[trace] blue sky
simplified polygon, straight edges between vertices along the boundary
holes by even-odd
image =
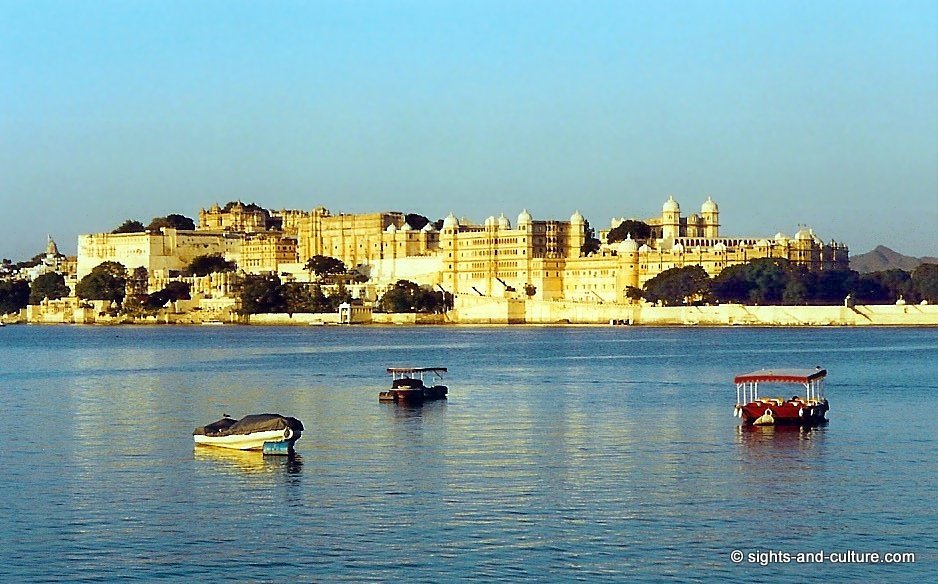
[[[195,218],[200,207],[239,198],[273,208],[328,208],[335,212],[406,211],[437,218],[451,212],[478,220],[503,212],[513,219],[525,207],[537,218],[565,218],[579,209],[594,226],[607,227],[612,216],[653,217],[672,193],[686,214],[697,210],[709,194],[720,204],[722,229],[728,235],[763,236],[809,224],[822,238],[845,241],[857,255],[881,243],[911,255],[938,255],[938,9],[934,2],[571,2],[498,1],[156,2],[0,1],[0,256],[23,260],[42,250],[49,232],[67,253],[75,253],[77,234],[110,230],[129,217],[144,221],[176,211]]]

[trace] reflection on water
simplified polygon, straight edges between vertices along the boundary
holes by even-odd
[[[194,460],[213,464],[218,469],[227,471],[233,469],[246,474],[272,474],[276,473],[297,474],[302,473],[303,459],[301,455],[295,453],[291,455],[266,455],[259,451],[247,451],[203,445],[195,445],[193,452]]]
[[[447,400],[435,400],[422,403],[399,403],[383,401],[379,403],[392,414],[394,420],[399,421],[409,421],[425,419],[440,415],[445,411]]]
[[[819,440],[823,439],[826,424],[816,427],[804,427],[793,425],[772,425],[768,426],[742,425],[737,425],[737,443],[752,446],[763,444],[769,445],[773,448],[788,449],[805,443],[810,440]]]
[[[884,550],[915,544],[918,553],[935,558],[933,513],[933,476],[938,475],[935,418],[918,411],[933,382],[938,336],[927,330],[813,330],[582,328],[385,328],[295,327],[53,328],[9,327],[0,346],[0,444],[4,444],[0,494],[6,505],[0,524],[6,562],[0,562],[0,581],[133,579],[206,580],[228,572],[245,581],[655,581],[671,578],[699,581],[803,580],[818,575],[800,566],[773,566],[771,571],[732,565],[726,556],[731,549]],[[741,427],[732,415],[734,373],[765,365],[791,364],[801,351],[828,368],[834,419],[825,428]],[[191,430],[228,412],[237,417],[266,410],[295,416],[307,426],[294,458],[192,445]],[[416,406],[378,402],[388,364],[427,361],[447,365],[455,381],[450,398]],[[913,580],[925,562],[910,566],[825,566],[824,580]]]
[[[776,512],[787,510],[797,514],[800,505],[817,494],[819,478],[827,467],[825,452],[826,427],[804,428],[797,426],[741,426],[736,429],[736,442],[740,455],[740,464],[736,492],[758,502],[758,508],[769,508]]]

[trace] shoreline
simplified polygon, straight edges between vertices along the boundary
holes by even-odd
[[[521,302],[493,299],[490,303],[459,307],[445,314],[387,313],[364,313],[352,323],[340,322],[337,313],[278,313],[241,316],[233,312],[205,314],[199,311],[179,313],[168,312],[143,318],[113,317],[91,310],[63,310],[51,305],[29,307],[13,318],[3,318],[4,324],[59,324],[103,326],[135,325],[214,326],[442,326],[524,326],[547,327],[590,326],[623,327],[744,327],[769,328],[852,326],[895,327],[938,327],[938,305],[774,306],[757,306],[730,304],[710,306],[658,307],[639,305],[599,305],[537,301]]]

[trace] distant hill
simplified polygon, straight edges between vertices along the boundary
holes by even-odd
[[[938,264],[938,257],[925,257],[919,258],[903,255],[883,245],[879,245],[874,250],[850,258],[850,268],[861,273],[866,273],[894,269],[901,269],[910,272],[923,263],[933,263]]]

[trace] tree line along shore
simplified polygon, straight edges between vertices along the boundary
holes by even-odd
[[[27,306],[47,307],[32,314],[47,314],[32,321],[48,320],[48,312],[93,308],[93,322],[196,322],[212,318],[192,292],[192,279],[227,274],[232,282],[228,303],[213,303],[224,308],[223,322],[251,322],[251,315],[287,314],[289,324],[295,315],[326,315],[336,313],[341,305],[366,307],[369,314],[420,314],[412,322],[605,322],[607,313],[614,316],[607,320],[642,324],[641,313],[652,314],[654,308],[740,306],[817,307],[938,304],[938,264],[923,264],[910,272],[897,269],[861,274],[851,270],[809,271],[780,258],[762,258],[725,268],[718,276],[710,277],[698,266],[671,268],[648,280],[643,287],[625,290],[630,304],[599,303],[591,310],[585,302],[537,301],[524,293],[515,298],[475,298],[466,294],[455,295],[401,279],[369,300],[351,292],[361,292],[368,279],[332,257],[316,256],[307,262],[311,282],[283,282],[275,275],[238,274],[236,265],[215,254],[196,257],[181,275],[156,292],[146,293],[148,275],[143,267],[129,271],[116,262],[104,262],[79,281],[72,292],[60,273],[43,274],[31,282],[16,279],[0,281],[0,312],[8,322],[28,322]],[[519,302],[529,306],[577,306],[577,318],[549,316],[553,309],[525,308],[525,317],[517,317]],[[696,318],[710,324],[744,324],[746,320],[760,323],[762,319],[722,317]],[[649,321],[679,324],[688,319],[682,316],[677,323],[674,317],[655,317]],[[795,324],[817,324],[816,319],[787,319]],[[393,318],[371,316],[369,322],[394,322]],[[492,316],[465,317],[478,311],[492,310]],[[205,312],[197,318],[179,317],[189,312]],[[928,324],[928,317],[921,323],[910,317],[910,324]],[[826,322],[840,322],[845,319],[826,317]],[[487,310],[470,307],[489,306]]]

